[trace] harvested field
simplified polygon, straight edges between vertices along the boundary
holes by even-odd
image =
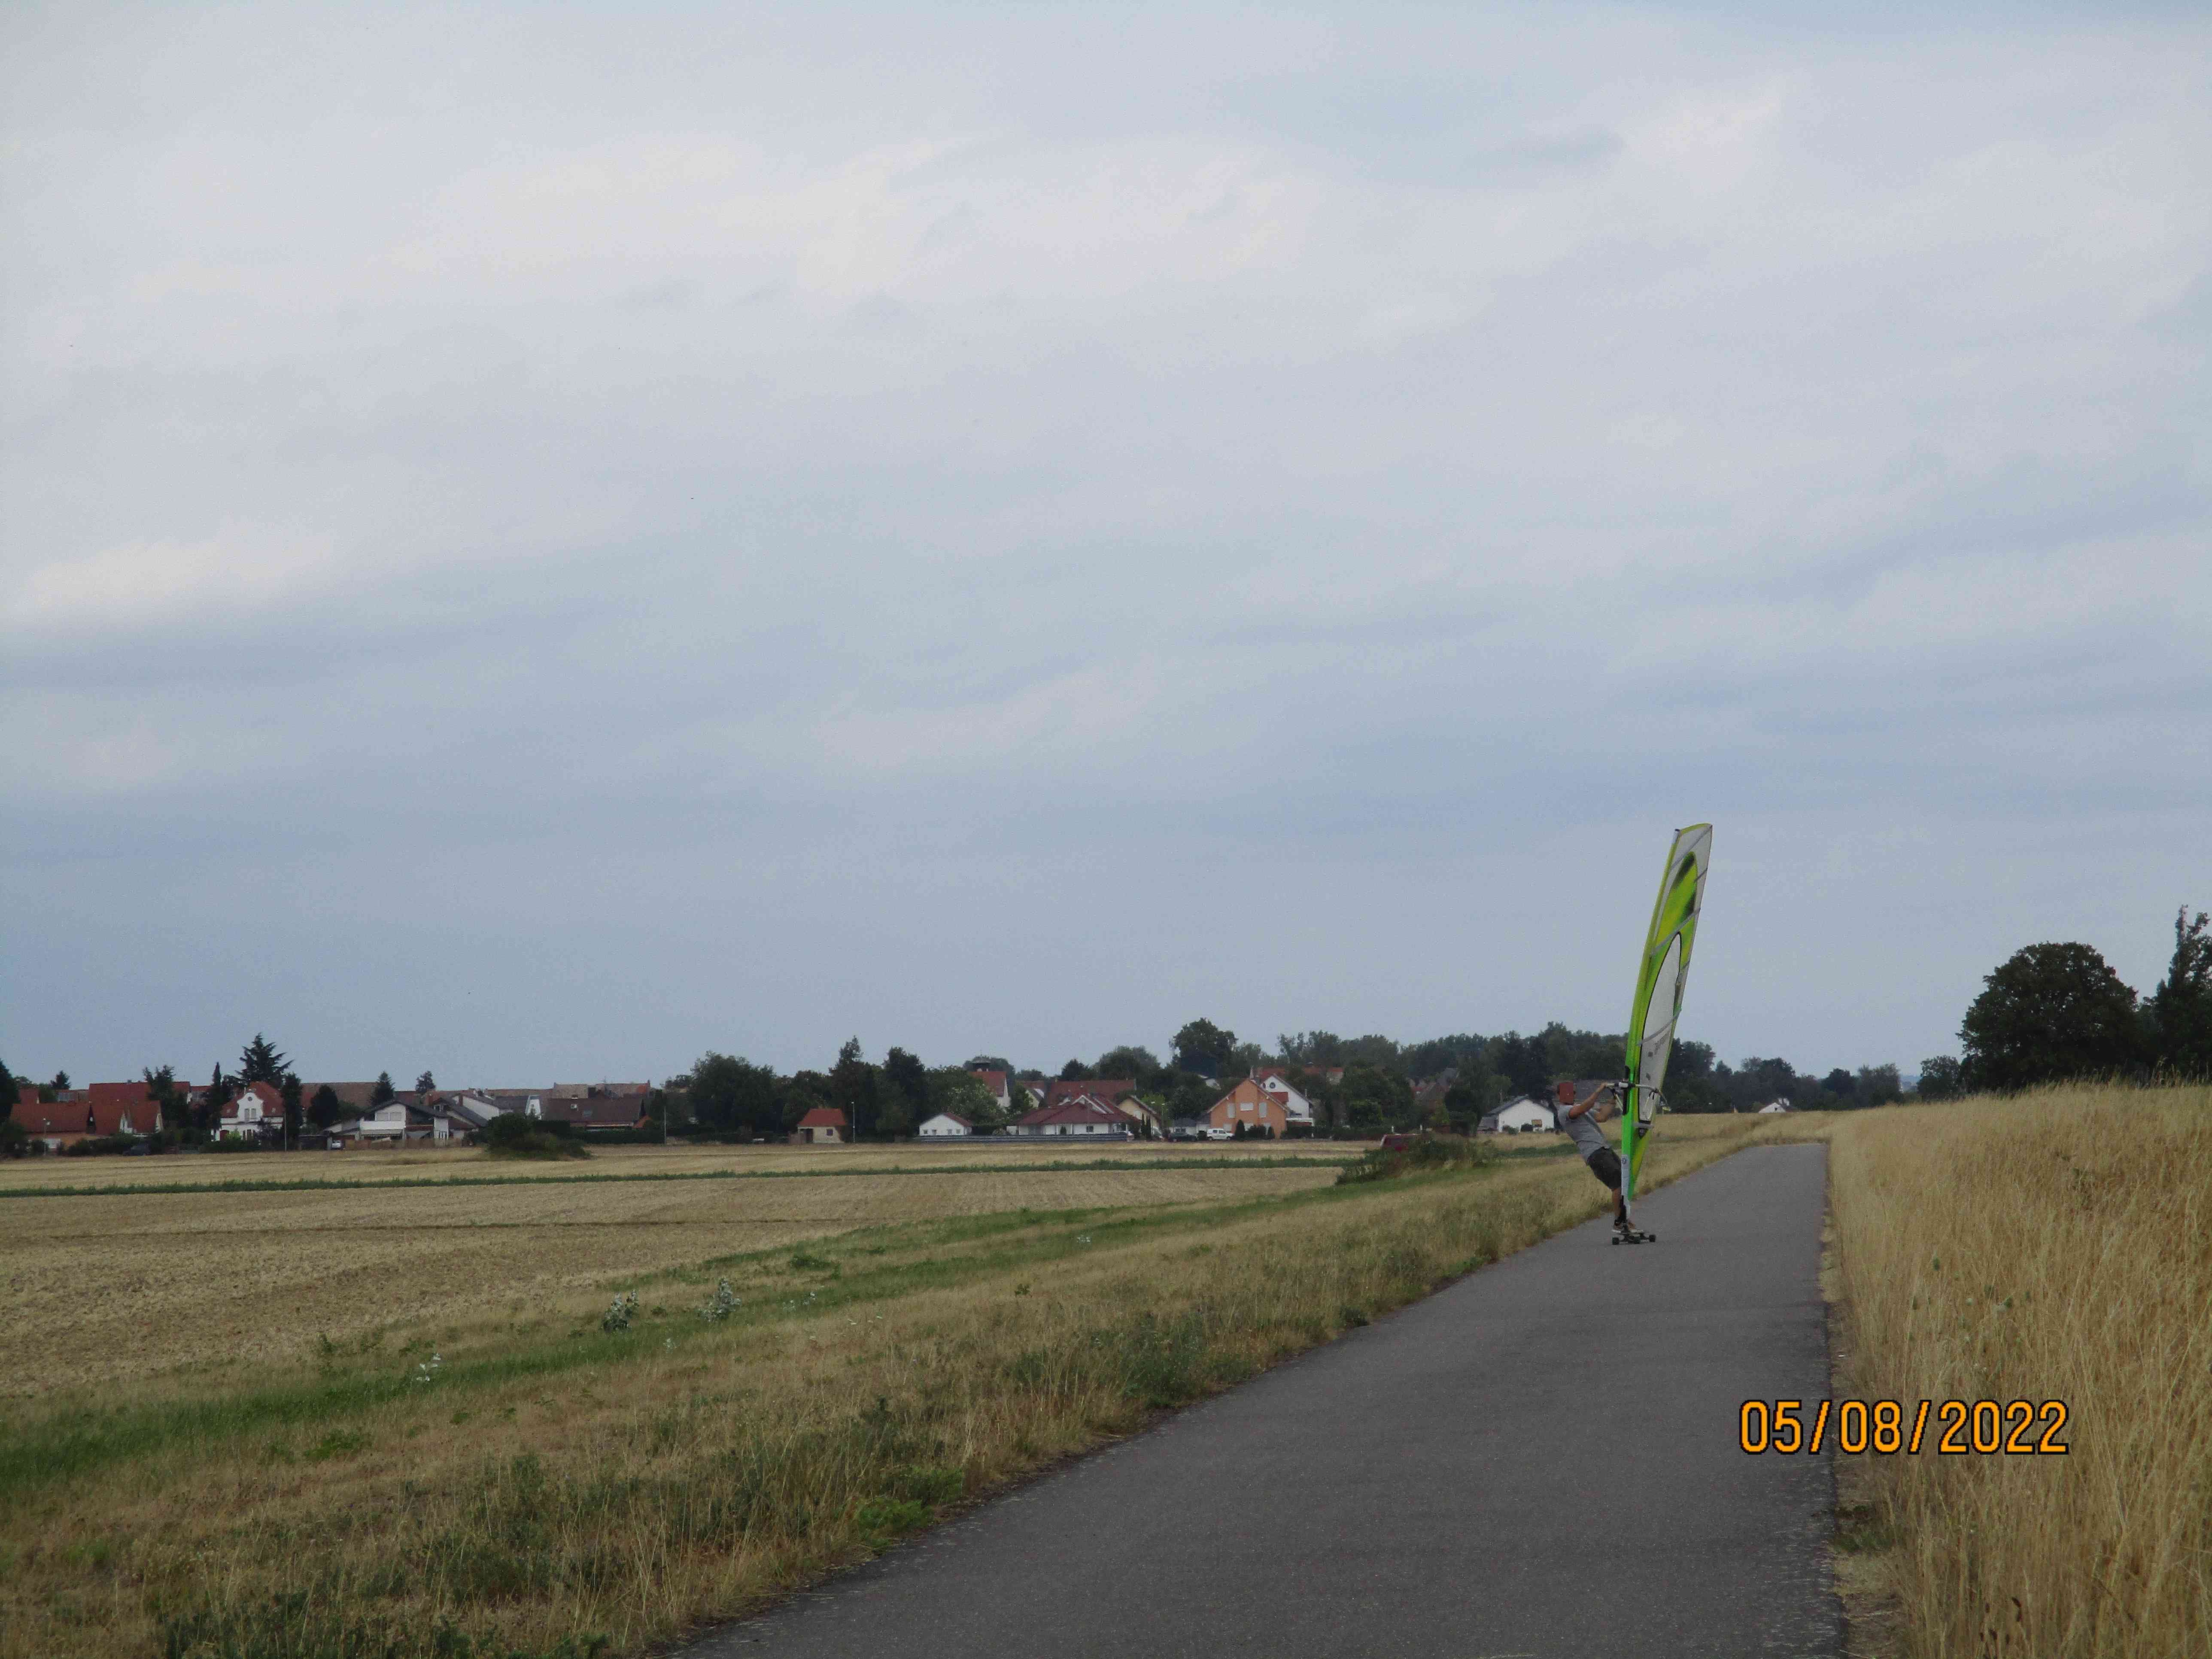
[[[41,1335],[0,1377],[0,1396],[26,1401],[92,1382],[173,1381],[200,1387],[311,1364],[324,1338],[346,1345],[378,1334],[451,1339],[521,1317],[560,1322],[605,1304],[610,1288],[652,1273],[866,1226],[998,1212],[1214,1202],[1297,1191],[1333,1181],[1334,1166],[1055,1170],[1024,1167],[1017,1158],[1000,1173],[947,1173],[927,1179],[856,1172],[837,1180],[529,1182],[472,1187],[127,1194],[0,1200],[0,1254],[11,1307]],[[259,1155],[200,1164],[278,1162]]]
[[[55,1157],[16,1161],[0,1167],[0,1195],[67,1188],[114,1190],[183,1185],[223,1187],[307,1182],[381,1183],[449,1181],[664,1179],[721,1176],[848,1175],[866,1172],[938,1172],[954,1166],[1030,1170],[1046,1164],[1216,1164],[1235,1161],[1339,1160],[1364,1150],[1360,1144],[1310,1140],[1258,1143],[1122,1143],[1109,1146],[986,1139],[890,1146],[616,1146],[593,1148],[590,1160],[535,1162],[495,1161],[476,1149],[374,1149],[337,1153],[314,1152],[92,1158]]]
[[[102,1392],[96,1410],[29,1401],[0,1431],[1,1659],[146,1653],[573,1653],[604,1637],[611,1655],[634,1653],[881,1547],[949,1504],[1243,1377],[1599,1209],[1603,1193],[1571,1158],[1517,1155],[1498,1167],[1336,1188],[1332,1169],[1048,1173],[883,1181],[884,1193],[939,1192],[974,1210],[836,1231],[823,1212],[804,1243],[723,1258],[662,1249],[659,1271],[637,1275],[635,1327],[601,1332],[609,1284],[557,1294],[562,1315],[502,1311],[449,1342],[440,1330],[333,1345],[315,1364]],[[1655,1148],[1655,1177],[1679,1175],[1739,1146],[1811,1127],[1739,1119],[1688,1130]],[[464,1224],[433,1231],[436,1252],[461,1254],[504,1233],[555,1242],[586,1226],[470,1227],[465,1195],[413,1188],[373,1197],[459,1200]],[[1182,1182],[1171,1202],[1023,1212],[1031,1182],[1057,1182],[1087,1197]],[[859,1178],[727,1184],[774,1202],[866,1189]],[[174,1227],[155,1237],[170,1252],[268,1237],[243,1210],[233,1231],[208,1237]],[[651,1203],[721,1200],[723,1182],[688,1188],[628,1185],[596,1190]],[[592,1205],[586,1193],[528,1187],[500,1195],[519,1204]],[[313,1539],[275,1601],[266,1561]],[[723,1322],[698,1316],[721,1278],[738,1299]],[[148,1204],[202,1203],[210,1221],[231,1195],[144,1195]],[[291,1242],[422,1236],[372,1225]],[[356,1278],[371,1304],[411,1268]],[[21,1200],[13,1213],[131,1200]],[[641,1228],[665,1244],[696,1223]],[[356,1194],[267,1194],[274,1206]]]

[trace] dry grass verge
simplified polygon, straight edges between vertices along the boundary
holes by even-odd
[[[2094,1659],[2212,1652],[2212,1090],[2069,1087],[2028,1097],[1859,1114],[1837,1128],[1830,1150],[1835,1273],[1844,1298],[1838,1393],[1911,1401],[2060,1400],[2068,1406],[2067,1456],[1936,1455],[1932,1429],[1919,1456],[1841,1458],[1846,1583],[1858,1588],[1858,1646],[1923,1659]]]
[[[858,1231],[641,1282],[639,1321],[623,1334],[513,1332],[505,1346],[398,1371],[381,1354],[331,1355],[332,1375],[208,1411],[185,1401],[63,1432],[59,1420],[23,1425],[1,1449],[0,1656],[163,1653],[172,1659],[376,1659],[632,1652],[748,1608],[883,1545],[967,1498],[1240,1379],[1599,1210],[1603,1194],[1571,1159],[1526,1159],[1497,1167],[1238,1202],[957,1218]],[[1662,1182],[1787,1127],[1770,1120],[1681,1121],[1652,1154]],[[718,1274],[742,1300],[726,1320],[696,1315]]]

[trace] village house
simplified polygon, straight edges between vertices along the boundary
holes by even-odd
[[[407,1136],[410,1109],[406,1101],[395,1097],[355,1120],[335,1125],[327,1132],[333,1146],[348,1146],[362,1142],[396,1145],[403,1144]]]
[[[548,1122],[565,1123],[578,1129],[637,1128],[647,1118],[650,1103],[650,1085],[642,1084],[591,1085],[557,1085],[540,1097],[540,1107],[532,1114]]]
[[[217,1129],[221,1139],[253,1139],[281,1131],[283,1119],[282,1092],[276,1085],[264,1080],[246,1084],[223,1110]]]
[[[1071,1097],[1063,1097],[1059,1103],[1042,1105],[1018,1119],[1006,1131],[1009,1135],[1024,1138],[1074,1136],[1106,1139],[1133,1139],[1133,1119],[1113,1105],[1085,1094]]]
[[[1130,1124],[1133,1133],[1165,1133],[1165,1126],[1159,1115],[1137,1096],[1135,1082],[1127,1079],[1056,1079],[1047,1084],[1039,1106],[1048,1109],[1087,1098],[1117,1111]]]
[[[941,1112],[927,1119],[920,1126],[918,1133],[921,1138],[933,1139],[968,1137],[975,1133],[973,1126],[967,1119],[951,1112]]]
[[[1507,1103],[1483,1118],[1479,1127],[1483,1130],[1494,1133],[1551,1132],[1556,1127],[1553,1112],[1540,1103],[1524,1097]]]
[[[450,1097],[469,1103],[471,1113],[489,1115],[514,1112],[547,1122],[566,1124],[579,1129],[635,1128],[645,1121],[650,1109],[650,1082],[592,1085],[559,1084],[538,1089],[495,1089],[453,1091]]]
[[[1008,1073],[1002,1070],[988,1069],[975,1069],[969,1073],[981,1082],[993,1097],[998,1112],[1002,1118],[1010,1112],[1012,1107]]]
[[[1288,1069],[1279,1066],[1262,1066],[1252,1073],[1252,1078],[1283,1107],[1291,1122],[1311,1125],[1315,1120],[1314,1108],[1310,1100],[1291,1083]]]
[[[481,1131],[502,1113],[503,1108],[487,1096],[471,1091],[459,1091],[446,1096],[443,1104],[455,1133],[474,1133]]]
[[[1292,1125],[1313,1126],[1311,1104],[1283,1079],[1253,1076],[1240,1081],[1210,1108],[1204,1121],[1208,1129],[1232,1133],[1240,1124],[1247,1135],[1261,1130],[1279,1137],[1288,1133]]]
[[[842,1109],[817,1106],[805,1113],[789,1138],[792,1144],[842,1144],[848,1139],[847,1117]]]
[[[161,1126],[147,1085],[142,1082],[94,1084],[86,1088],[60,1091],[53,1102],[41,1101],[37,1085],[20,1085],[13,1118],[30,1137],[41,1140],[49,1152],[59,1152],[84,1139],[112,1136],[150,1134]]]

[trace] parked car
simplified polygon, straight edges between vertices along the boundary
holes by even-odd
[[[1402,1133],[1391,1133],[1385,1135],[1382,1139],[1381,1149],[1384,1151],[1406,1151],[1413,1146],[1415,1139],[1413,1135]]]

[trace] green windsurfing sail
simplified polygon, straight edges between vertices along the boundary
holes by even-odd
[[[1623,1193],[1632,1200],[1646,1141],[1660,1102],[1691,957],[1710,856],[1711,825],[1698,824],[1678,831],[1671,848],[1643,951],[1626,1043],[1626,1088],[1622,1132]]]

